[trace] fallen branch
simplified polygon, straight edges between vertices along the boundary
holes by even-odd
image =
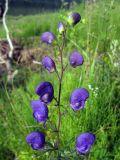
[[[10,48],[10,50],[8,54],[8,60],[7,58],[5,65],[6,63],[6,66],[8,74],[7,78],[8,82],[11,82],[16,74],[19,72],[16,70],[12,73],[12,68],[11,63],[12,65],[13,52],[14,48],[12,42],[12,40],[10,38],[9,32],[6,22],[6,17],[8,10],[8,0],[5,0],[5,11],[4,12],[2,22],[3,20],[3,26],[5,30],[6,33],[6,37],[8,41]]]
[[[2,57],[0,57],[0,64],[6,64],[6,63]]]
[[[35,60],[31,61],[35,64],[43,65],[42,64],[42,63]]]
[[[9,58],[12,58],[14,48],[12,42],[11,38],[10,40],[9,32],[6,22],[6,17],[8,10],[8,0],[5,0],[5,10],[3,16],[3,25],[6,33],[6,37],[8,41],[10,48],[9,54]]]

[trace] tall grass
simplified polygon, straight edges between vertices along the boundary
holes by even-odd
[[[118,98],[120,94],[118,90],[120,88],[119,67],[120,38],[119,33],[120,26],[119,22],[120,16],[118,12],[120,8],[119,1],[113,1],[109,1],[109,3],[102,1],[94,5],[88,4],[79,6],[75,9],[82,14],[82,22],[73,29],[69,31],[68,41],[69,43],[64,54],[65,61],[67,61],[70,52],[75,49],[79,50],[83,55],[85,59],[85,63],[82,67],[75,69],[68,68],[63,79],[62,96],[61,102],[63,103],[62,109],[63,115],[61,125],[61,147],[66,154],[67,155],[70,150],[72,151],[75,145],[75,140],[78,135],[83,132],[90,131],[96,134],[96,141],[91,151],[89,158],[91,160],[119,160],[120,154],[120,141],[119,134],[120,130],[119,123],[119,117],[120,111],[119,109],[120,103]],[[53,141],[56,134],[52,132],[49,120],[48,119],[47,125],[50,129],[46,131],[41,125],[38,125],[33,118],[30,104],[31,100],[39,98],[34,93],[35,87],[42,81],[47,80],[53,83],[56,94],[58,88],[55,74],[50,75],[46,72],[41,72],[35,73],[31,71],[24,77],[24,86],[21,82],[17,88],[14,81],[11,89],[6,85],[8,84],[1,85],[0,96],[0,111],[1,115],[0,122],[0,144],[1,148],[0,150],[3,154],[2,148],[8,149],[15,153],[16,157],[21,160],[52,159],[50,160],[56,159],[55,154],[51,153],[46,153],[44,154],[36,151],[32,151],[25,141],[25,138],[28,133],[35,130],[40,129],[46,133],[47,141]],[[30,16],[12,18],[14,17],[8,17],[8,22],[12,37],[22,41],[26,45],[29,43],[29,47],[36,47],[40,44],[38,38],[43,31],[49,30],[56,33],[56,27],[59,19],[64,19],[63,15],[67,15],[67,11],[60,11],[62,12]],[[88,100],[85,108],[79,112],[75,113],[71,110],[69,102],[70,93],[77,87],[84,87],[88,89],[90,93],[90,97]],[[49,107],[49,119],[52,121],[57,119],[57,112],[54,100]],[[73,154],[70,159],[81,159],[75,154]],[[30,37],[35,37],[36,41],[34,45],[30,40]],[[0,36],[4,38],[4,32],[0,32]],[[98,88],[96,96],[95,92],[95,88]],[[92,90],[87,86],[92,85]],[[5,154],[1,159],[4,159]]]

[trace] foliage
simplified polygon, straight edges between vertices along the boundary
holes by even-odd
[[[119,1],[110,1],[114,4],[101,1],[96,4],[90,5],[81,5],[76,8],[76,11],[80,12],[82,17],[81,25],[77,26],[74,30],[70,32],[68,39],[71,43],[67,48],[65,57],[67,57],[71,50],[75,48],[81,52],[85,59],[85,64],[82,68],[74,70],[68,69],[64,78],[62,102],[64,103],[62,107],[66,107],[66,113],[65,111],[66,118],[63,117],[61,129],[62,135],[61,139],[62,141],[61,145],[66,155],[75,146],[73,139],[75,139],[78,134],[82,132],[89,131],[96,133],[97,140],[91,152],[89,159],[92,160],[119,160],[120,154],[120,141],[119,134],[120,130],[119,125],[120,106],[119,99],[120,94],[118,91],[120,88],[120,77],[119,79],[120,68],[119,64],[120,40],[119,34],[120,26],[119,20],[120,16],[118,12],[120,8]],[[32,111],[29,103],[31,99],[36,99],[36,95],[32,94],[34,92],[34,88],[39,82],[47,79],[48,80],[53,83],[57,92],[57,84],[54,77],[56,75],[50,76],[40,72],[33,75],[33,71],[29,70],[29,74],[25,74],[24,81],[24,86],[21,82],[16,88],[16,78],[11,87],[6,84],[1,84],[0,97],[0,112],[1,116],[0,121],[0,144],[1,148],[12,151],[21,160],[52,159],[56,156],[52,152],[48,155],[47,153],[43,154],[31,150],[25,142],[25,138],[28,133],[33,131],[36,124],[32,117]],[[8,22],[12,37],[17,39],[22,42],[25,46],[29,45],[31,47],[37,47],[37,43],[39,44],[39,37],[42,32],[49,30],[55,33],[55,29],[59,18],[60,19],[65,19],[63,15],[67,15],[66,11],[62,10],[56,13],[45,13],[41,15],[18,17],[8,17]],[[90,97],[87,103],[86,109],[79,113],[74,113],[70,110],[69,101],[70,94],[76,86],[79,87],[86,87],[90,93]],[[50,106],[50,117],[56,118],[55,106],[53,102]],[[54,133],[50,133],[51,130],[46,132],[48,139],[54,139]],[[4,32],[1,25],[0,28],[0,37],[4,38]],[[34,43],[28,40],[32,37],[38,39]],[[71,154],[71,159],[79,159],[75,154]],[[69,145],[65,146],[67,142]],[[25,72],[23,68],[22,72]],[[72,130],[68,129],[72,127]]]

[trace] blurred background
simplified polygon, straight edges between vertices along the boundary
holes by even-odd
[[[84,0],[9,0],[9,5],[10,7],[9,14],[16,15],[22,15],[39,13],[47,10],[51,11],[50,10],[54,11],[61,8],[65,8],[69,9],[72,6],[76,4],[78,4],[82,2]],[[0,0],[2,1],[0,2],[4,4],[4,0]]]
[[[75,69],[68,66],[63,80],[62,93],[61,99],[62,103],[61,110],[68,114],[63,114],[61,125],[61,148],[66,160],[82,160],[85,158],[78,156],[76,152],[71,152],[74,150],[76,137],[83,132],[93,132],[96,136],[96,141],[89,155],[88,160],[120,160],[120,13],[120,0],[36,0],[9,0],[9,9],[6,17],[6,21],[14,48],[12,61],[9,61],[8,55],[10,48],[6,37],[6,33],[4,28],[2,19],[3,15],[1,11],[0,22],[0,160],[56,160],[56,152],[43,153],[32,150],[25,142],[25,138],[30,132],[38,130],[45,132],[46,136],[46,141],[53,142],[56,136],[54,132],[52,132],[50,121],[56,124],[57,118],[57,112],[54,100],[49,107],[49,119],[47,123],[47,130],[41,124],[37,124],[33,117],[30,102],[34,99],[38,99],[34,92],[35,89],[38,84],[43,81],[49,81],[53,84],[55,91],[55,96],[58,92],[58,82],[55,73],[50,74],[43,69],[41,65],[32,62],[34,61],[41,62],[42,57],[46,54],[54,58],[59,71],[60,69],[60,58],[56,47],[43,44],[40,40],[41,34],[46,31],[52,31],[57,37],[58,33],[57,26],[59,21],[66,23],[68,16],[70,12],[78,12],[81,16],[81,22],[74,27],[70,27],[67,33],[67,42],[64,52],[64,64],[68,62],[70,53],[74,50],[78,50],[84,57],[84,64],[81,66]],[[79,112],[74,113],[70,107],[69,100],[70,95],[73,89],[83,87],[89,91],[90,95],[85,108]],[[5,4],[5,0],[0,0],[0,7],[4,12]],[[7,65],[7,61],[11,63],[10,71]]]

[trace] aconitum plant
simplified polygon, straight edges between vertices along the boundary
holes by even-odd
[[[36,120],[38,122],[44,122],[44,124],[47,120],[48,116],[48,110],[47,105],[43,102],[39,100],[33,100],[31,104],[32,106],[33,112],[33,116]]]
[[[35,92],[39,97],[40,95],[40,100],[45,103],[50,103],[54,97],[54,90],[53,85],[49,82],[43,81],[45,82],[42,82],[36,87]]]
[[[51,73],[55,71],[56,67],[55,62],[52,60],[53,59],[48,56],[44,56],[46,57],[43,57],[42,62],[43,67],[49,71]]]
[[[90,150],[95,140],[95,135],[93,133],[85,132],[87,133],[83,133],[78,136],[76,140],[76,149],[79,154],[83,154],[83,155],[87,154]]]
[[[61,105],[62,107],[61,100],[62,89],[63,79],[64,74],[69,64],[65,64],[63,57],[64,48],[66,47],[66,40],[69,27],[73,27],[80,22],[81,18],[80,14],[76,12],[74,12],[69,14],[67,22],[62,22],[61,20],[58,24],[58,36],[53,34],[52,32],[44,32],[41,36],[41,40],[42,42],[47,44],[48,45],[55,45],[58,50],[60,59],[60,66],[58,69],[58,63],[56,66],[55,60],[54,62],[55,56],[54,58],[47,55],[42,58],[42,62],[41,63],[44,69],[45,69],[50,73],[51,73],[55,72],[58,79],[58,93],[56,97],[54,94],[54,87],[51,82],[46,81],[40,82],[36,88],[35,89],[35,93],[37,94],[38,98],[37,100],[32,100],[31,103],[32,108],[33,112],[33,116],[37,123],[43,123],[44,131],[45,131],[48,119],[49,118],[50,119],[48,105],[53,101],[51,100],[55,100],[56,104],[56,110],[58,110],[58,117],[56,122],[55,120],[55,129],[54,131],[57,135],[52,143],[50,142],[52,141],[48,142],[44,139],[47,139],[47,135],[41,131],[34,131],[27,136],[26,138],[26,142],[31,146],[33,150],[38,150],[46,152],[52,151],[57,152],[57,159],[64,159],[63,153],[62,155],[61,152],[61,147],[60,149],[61,140],[60,135],[61,137],[61,118],[62,120]],[[79,156],[87,156],[89,153],[95,140],[95,134],[90,132],[86,132],[82,133],[79,133],[79,136],[75,139],[74,140],[75,147],[74,148],[76,152]],[[86,102],[89,97],[89,93],[87,89],[85,88],[76,88],[76,89],[72,91],[70,95],[70,99],[69,103],[71,108],[74,112],[79,112],[85,108]],[[84,57],[79,51],[75,50],[69,54],[68,62],[72,68],[80,67],[80,66],[84,64]],[[68,158],[69,160],[69,155]]]
[[[76,68],[78,66],[82,65],[84,61],[83,57],[79,52],[75,51],[71,53],[69,58],[70,64],[72,67]]]
[[[70,100],[70,104],[72,108],[72,109],[76,111],[81,109],[84,108],[85,104],[85,102],[89,96],[89,92],[84,88],[78,88],[74,90],[71,95]]]
[[[41,37],[41,41],[48,44],[52,44],[52,43],[55,39],[55,35],[51,32],[44,32]]]
[[[35,150],[39,150],[43,149],[43,148],[45,144],[45,135],[41,132],[33,132],[29,134],[26,138],[27,143]]]

